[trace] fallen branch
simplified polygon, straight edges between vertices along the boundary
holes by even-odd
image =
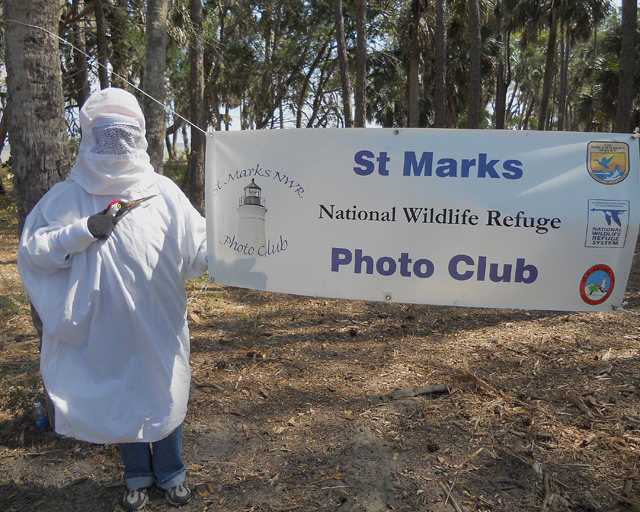
[[[568,402],[575,407],[588,417],[591,418],[593,417],[592,413],[576,393],[571,392],[564,395]]]
[[[2,342],[4,348],[9,349],[16,348],[35,343],[40,341],[40,338],[36,335],[20,335],[15,338],[16,340],[20,339],[25,341],[18,341],[14,343],[6,343]]]
[[[449,386],[445,384],[436,384],[431,386],[421,387],[417,387],[417,386],[396,390],[391,393],[390,399],[397,400],[414,397],[419,395],[434,394],[443,394],[451,392]]]
[[[457,512],[464,512],[457,503],[451,494],[452,490],[445,483],[439,480],[439,484],[445,493],[446,498],[445,499],[445,506],[449,500],[456,511]]]
[[[546,511],[550,500],[552,496],[551,490],[549,482],[549,477],[547,473],[545,473],[543,483],[544,488],[545,492],[545,496],[541,508],[542,512]]]
[[[194,380],[193,383],[194,386],[200,388],[205,388],[207,387],[216,389],[220,391],[226,390],[222,387],[212,382],[208,381],[198,381]]]
[[[461,468],[466,464],[472,459],[474,458],[484,450],[484,448],[482,447],[479,449],[471,455],[466,458],[462,463],[457,466],[460,468]]]

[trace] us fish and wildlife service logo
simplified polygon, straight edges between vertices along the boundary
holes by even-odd
[[[599,305],[606,301],[610,296],[614,288],[615,280],[614,273],[611,268],[603,264],[598,264],[590,268],[582,277],[580,285],[580,294],[583,301],[590,305]]]
[[[630,164],[629,155],[629,147],[626,143],[620,142],[589,142],[587,152],[587,168],[593,179],[600,183],[607,185],[611,185],[619,183],[625,179],[629,173]]]

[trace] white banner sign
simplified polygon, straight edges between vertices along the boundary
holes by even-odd
[[[479,307],[598,311],[616,309],[622,303],[637,239],[639,223],[639,144],[622,134],[472,130],[404,129],[304,129],[294,130],[215,132],[207,145],[206,186],[210,274],[217,283],[260,290],[324,297]]]

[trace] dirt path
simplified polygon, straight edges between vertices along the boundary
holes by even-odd
[[[184,427],[184,456],[195,497],[184,511],[335,511],[342,512],[425,511],[534,511],[543,510],[640,511],[640,343],[640,270],[636,262],[627,292],[626,313],[574,313],[473,309],[331,300],[281,295],[207,285],[203,279],[188,284],[193,381],[188,417]],[[6,204],[0,217],[0,376],[0,511],[119,511],[124,488],[121,463],[115,447],[85,444],[35,430],[30,406],[39,391],[37,379],[37,342],[15,264],[16,241]],[[444,392],[411,396],[409,388],[446,385]],[[146,510],[171,510],[156,490]]]

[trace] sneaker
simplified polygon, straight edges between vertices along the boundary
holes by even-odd
[[[191,492],[188,487],[184,484],[180,484],[175,487],[168,489],[165,494],[165,498],[166,502],[173,506],[181,506],[187,504],[191,499]]]
[[[149,498],[148,494],[148,490],[143,488],[144,489],[128,489],[123,499],[123,505],[126,510],[133,511],[142,509],[147,503]]]

